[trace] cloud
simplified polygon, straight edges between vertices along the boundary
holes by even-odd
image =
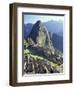
[[[47,15],[36,15],[28,14],[24,14],[24,24],[31,23],[33,23],[33,25],[36,21],[41,20],[42,22],[46,22],[51,20],[56,21],[60,21],[64,22],[64,16],[59,16]]]

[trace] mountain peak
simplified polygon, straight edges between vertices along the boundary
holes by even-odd
[[[43,24],[40,20],[36,22],[33,26],[30,34],[29,37],[30,38],[34,41],[34,43],[40,47],[44,47],[45,48],[49,47],[50,50],[49,51],[51,50],[51,52],[54,52],[54,48],[51,40],[51,32],[49,35],[49,33],[45,25],[46,24]]]
[[[41,20],[38,20],[34,25],[34,27],[38,27],[38,28],[42,26],[43,24]]]
[[[42,23],[41,20],[39,20],[34,24],[38,24],[38,25]]]
[[[33,39],[32,40],[36,43],[37,43],[37,36],[38,38],[41,31],[43,32],[46,32],[47,31],[43,23],[39,20],[33,25],[30,35],[28,36]]]

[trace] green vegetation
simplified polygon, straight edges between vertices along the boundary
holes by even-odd
[[[56,70],[60,72],[61,74],[63,71],[63,67],[61,67],[61,65],[56,64],[58,63],[53,63],[52,60],[48,60],[44,58],[37,55],[33,55],[31,51],[29,49],[25,49],[24,52],[24,56],[27,56],[27,60],[28,59],[32,58],[33,61],[41,61],[45,62],[49,65],[51,65],[51,68]]]

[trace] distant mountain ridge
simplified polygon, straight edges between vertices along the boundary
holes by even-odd
[[[54,47],[62,52],[63,52],[63,37],[59,36],[61,35],[53,34],[52,37],[53,35],[52,39],[53,45]]]
[[[52,21],[44,22],[44,23],[48,30],[49,31],[58,35],[61,35],[62,37],[63,33],[63,23],[60,21],[56,21],[50,20]]]
[[[27,38],[29,35],[31,31],[33,24],[29,23],[27,24],[25,24],[24,27],[24,38]]]
[[[47,28],[48,31],[56,34],[63,37],[63,25],[62,21],[58,21],[50,20],[52,21],[43,22],[43,23]],[[26,24],[24,24],[24,27],[27,33],[28,32],[29,33],[31,31],[32,27],[34,24],[30,23]],[[55,29],[55,30],[54,31],[54,29]],[[26,37],[27,37],[27,36],[26,35]]]

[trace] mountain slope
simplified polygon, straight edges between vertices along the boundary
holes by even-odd
[[[52,37],[52,42],[54,47],[60,51],[63,52],[63,37],[59,36],[60,35],[53,34]]]
[[[24,27],[24,38],[27,38],[29,35],[31,31],[33,24],[29,23],[27,24],[25,24]]]

